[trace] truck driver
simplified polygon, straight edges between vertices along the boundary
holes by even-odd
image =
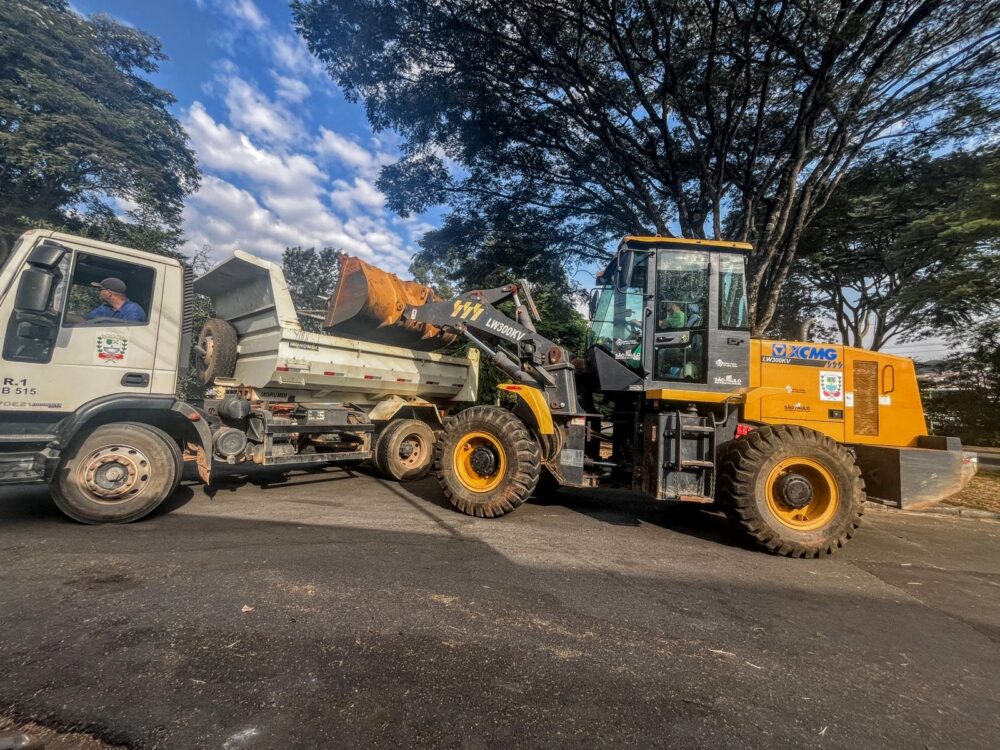
[[[84,316],[86,320],[94,320],[100,318],[111,318],[134,322],[146,322],[146,314],[141,306],[127,297],[127,286],[120,278],[110,277],[98,282],[93,281],[91,285],[100,289],[99,295],[102,303]]]

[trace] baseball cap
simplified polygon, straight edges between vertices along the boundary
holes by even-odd
[[[92,282],[90,285],[103,289],[122,294],[126,293],[127,286],[121,279],[114,277],[104,278],[101,282]]]

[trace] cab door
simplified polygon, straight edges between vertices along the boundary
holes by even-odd
[[[55,350],[48,368],[48,377],[63,383],[73,383],[72,395],[66,400],[78,406],[94,399],[113,394],[147,394],[151,392],[158,336],[159,310],[163,296],[164,268],[159,263],[139,261],[91,248],[80,248],[75,252],[65,308]],[[109,277],[123,280],[129,300],[139,305],[145,314],[144,321],[127,321],[111,317],[92,317],[100,307],[99,289],[94,285]]]

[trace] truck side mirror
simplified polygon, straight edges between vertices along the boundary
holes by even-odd
[[[589,299],[589,318],[592,322],[596,314],[598,303],[600,290],[595,288],[591,291]]]
[[[64,246],[50,240],[46,240],[33,249],[28,256],[27,262],[30,266],[50,270],[56,267],[62,260],[69,249]]]
[[[53,290],[54,275],[50,272],[29,265],[22,273],[15,299],[15,310],[19,312],[38,313],[43,313],[48,310]]]

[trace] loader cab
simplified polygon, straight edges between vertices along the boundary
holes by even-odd
[[[724,392],[749,386],[749,327],[745,259],[749,244],[654,237],[625,237],[612,261],[597,277],[597,287],[591,296],[590,353],[602,390],[672,390]]]

